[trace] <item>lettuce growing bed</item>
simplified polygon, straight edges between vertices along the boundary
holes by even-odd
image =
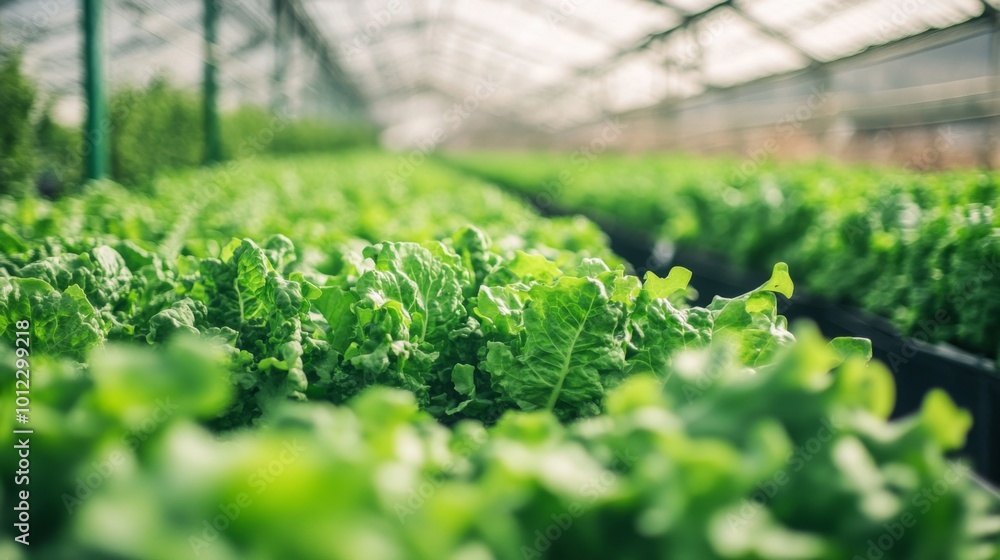
[[[996,173],[985,171],[926,173],[825,163],[756,165],[748,172],[742,161],[652,154],[639,157],[607,156],[592,160],[549,154],[474,154],[448,159],[454,166],[497,182],[526,195],[539,205],[581,212],[603,222],[623,224],[673,244],[726,257],[727,261],[748,270],[766,271],[774,261],[788,261],[807,291],[830,301],[867,310],[892,322],[906,335],[926,337],[929,342],[947,342],[971,352],[995,359],[1000,348],[1000,267],[999,217],[1000,182]]]
[[[4,477],[4,555],[11,558],[314,558],[318,559],[729,558],[850,558],[876,548],[887,558],[998,558],[998,499],[974,480],[966,460],[950,455],[963,447],[972,418],[941,391],[930,391],[914,414],[891,421],[896,388],[886,367],[871,360],[871,342],[856,338],[825,339],[808,323],[790,329],[778,306],[795,292],[785,264],[743,294],[693,306],[691,285],[700,275],[683,267],[635,277],[609,248],[604,234],[586,219],[547,219],[494,188],[428,163],[399,184],[385,174],[398,160],[370,152],[339,158],[273,159],[165,178],[144,195],[101,184],[59,201],[1,198],[0,370],[31,382],[23,424],[12,411],[0,417],[9,447],[30,439],[30,483]],[[4,454],[0,466],[9,474],[21,467],[15,454]],[[0,387],[0,399],[16,403],[15,385]],[[31,539],[30,555],[13,538]],[[17,351],[18,339],[30,339],[29,351]]]

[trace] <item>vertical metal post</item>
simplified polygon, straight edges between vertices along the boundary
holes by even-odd
[[[994,117],[987,122],[987,141],[983,143],[984,153],[981,158],[981,162],[986,168],[995,169],[1000,161],[1000,117]],[[990,6],[992,17],[993,28],[991,34],[991,45],[989,63],[992,79],[992,88],[994,92],[1000,91],[1000,12]],[[993,102],[994,115],[1000,114],[1000,96]]]
[[[204,0],[204,27],[205,53],[203,95],[204,132],[206,152],[204,161],[209,164],[222,160],[222,147],[217,98],[218,96],[217,75],[217,34],[218,0]]]
[[[273,0],[273,7],[275,23],[274,50],[275,62],[272,75],[272,111],[278,114],[283,114],[287,109],[287,97],[285,89],[285,78],[289,62],[288,27],[285,7],[283,0]]]
[[[85,173],[87,179],[101,179],[107,175],[108,163],[108,128],[106,102],[105,98],[102,60],[103,56],[101,24],[102,16],[102,0],[83,0],[82,11],[84,80],[84,86],[86,101],[86,118],[84,134],[85,158]]]

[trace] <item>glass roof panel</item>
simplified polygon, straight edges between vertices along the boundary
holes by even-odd
[[[483,103],[483,114],[514,115],[549,126],[638,108],[846,57],[866,49],[939,28],[951,27],[983,15],[986,4],[1000,10],[1000,0],[423,0],[281,0],[297,7],[319,33],[334,63],[361,93],[383,125],[396,126],[396,119],[415,118],[413,109],[463,96],[481,80],[492,76],[501,85]],[[198,88],[205,50],[201,34],[203,0],[105,0],[107,71],[112,86],[146,80],[154,71],[166,71],[177,86]],[[58,10],[41,9],[37,0],[0,0],[0,41],[24,47],[25,69],[62,105],[80,106],[80,17],[78,2],[60,2]],[[275,0],[221,0],[218,53],[224,101],[265,103],[275,69]],[[322,73],[316,47],[309,47],[298,34],[285,70],[288,90],[314,88],[316,73]],[[411,105],[408,96],[425,100]]]
[[[713,32],[707,31],[694,36],[700,37],[703,56],[700,66],[703,72],[705,81],[710,85],[723,87],[749,81],[756,78],[808,66],[810,60],[793,45],[760,29],[733,9],[721,9],[698,23],[700,29],[710,30],[719,29],[711,41],[704,40]]]
[[[946,2],[918,2],[914,0],[868,0],[844,9],[826,14],[824,18],[809,26],[801,26],[789,31],[789,35],[799,44],[816,54],[821,60],[830,61],[859,52],[870,46],[882,44],[920,33],[929,29],[948,27],[965,21],[982,13],[983,5],[977,0],[950,0]]]

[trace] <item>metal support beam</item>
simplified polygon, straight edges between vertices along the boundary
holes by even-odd
[[[203,96],[203,121],[205,144],[205,163],[209,164],[221,161],[222,155],[221,131],[218,112],[217,59],[217,34],[218,0],[204,0],[204,32],[205,46]]]
[[[273,12],[275,24],[274,37],[274,65],[272,77],[272,110],[277,113],[281,113],[287,109],[287,97],[285,87],[286,72],[289,65],[290,51],[287,20],[287,13],[284,8],[281,0],[273,0]]]
[[[545,20],[551,25],[565,29],[583,38],[600,40],[606,44],[610,44],[610,38],[606,28],[602,26],[589,24],[585,18],[573,16],[563,17],[558,11],[558,7],[554,10],[544,2],[538,2],[531,0],[519,0],[515,4],[508,1],[501,0],[498,4],[520,11],[524,15]],[[575,12],[580,4],[574,4],[570,12]]]
[[[989,15],[995,17],[1000,14],[1000,10],[993,6],[989,1],[985,0],[980,0],[980,4],[982,5],[984,10],[984,14]]]
[[[685,31],[693,24],[724,8],[731,6],[734,0],[724,0],[716,4],[711,5],[694,14],[686,15],[681,22],[662,31],[650,34],[628,47],[619,50],[600,63],[586,66],[575,69],[569,77],[560,79],[558,83],[544,86],[525,94],[538,104],[549,102],[576,87],[577,83],[573,78],[600,74],[615,66],[619,61],[631,55],[645,50],[656,44],[661,42],[678,33]]]
[[[219,7],[218,0],[204,0],[205,4],[205,72],[202,97],[202,108],[204,120],[205,148],[205,163],[215,163],[222,160],[222,133],[219,123],[219,88],[216,78],[216,30],[219,14]]]
[[[741,7],[734,4],[729,7],[741,17],[759,31],[772,39],[781,43],[808,61],[810,65],[817,65],[821,63],[814,55],[802,47],[795,41],[787,35],[775,30],[761,22]]]
[[[1000,30],[1000,23],[990,22],[990,16],[985,13],[951,27],[942,29],[933,28],[911,36],[895,40],[886,44],[873,46],[859,52],[813,67],[801,68],[760,77],[739,84],[722,86],[707,85],[701,95],[716,93],[723,94],[729,93],[737,95],[742,91],[762,84],[777,83],[817,72],[828,72],[842,65],[851,68],[860,61],[867,66],[918,51],[924,48],[932,48],[951,43],[982,34],[984,25],[996,26]],[[650,115],[653,110],[658,118],[684,110],[681,104],[697,103],[696,98],[690,97],[678,97],[665,100],[656,106],[620,112],[614,115],[623,118],[630,118],[636,115]],[[1000,64],[994,67],[1000,72]],[[996,60],[1000,60],[999,53]]]
[[[102,38],[102,0],[83,0],[82,11],[84,79],[84,86],[87,108],[84,134],[85,172],[87,179],[101,179],[107,176],[109,156],[108,150],[110,126],[108,121],[104,85],[102,59],[103,55]]]
[[[992,21],[992,30],[990,34],[991,49],[990,47],[989,65],[992,73],[993,91],[1000,91],[1000,11],[993,7],[984,0],[985,9],[983,14]],[[990,127],[990,132],[983,148],[984,152],[981,156],[980,161],[986,168],[995,169],[1000,161],[1000,117],[993,117]],[[995,114],[1000,114],[1000,98],[993,102]]]
[[[338,53],[330,44],[328,40],[319,29],[300,0],[280,0],[287,12],[291,21],[307,43],[314,47],[318,55],[321,66],[329,75],[333,82],[337,84],[339,92],[364,116],[367,111],[367,106],[364,97],[356,85],[342,68],[337,57]]]

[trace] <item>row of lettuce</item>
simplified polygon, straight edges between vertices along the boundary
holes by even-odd
[[[719,333],[736,334],[745,366],[766,363],[791,337],[776,310],[775,292],[791,296],[792,283],[783,264],[761,289],[732,300],[720,298],[707,309],[678,308],[691,275],[682,269],[663,279],[650,275],[644,284],[615,263],[596,227],[581,219],[549,221],[535,215],[511,197],[430,165],[420,173],[434,177],[433,187],[415,180],[406,185],[382,178],[383,193],[374,192],[369,174],[395,161],[391,155],[361,154],[329,164],[321,158],[258,161],[246,176],[213,194],[209,184],[225,170],[194,172],[202,180],[166,179],[157,184],[164,194],[154,198],[118,191],[114,185],[96,185],[84,195],[52,201],[21,199],[0,207],[8,219],[0,231],[4,338],[13,341],[19,320],[34,323],[34,350],[80,359],[105,340],[163,343],[179,332],[203,335],[226,345],[241,370],[240,394],[231,413],[217,420],[220,426],[248,426],[275,402],[313,397],[339,404],[373,383],[411,389],[423,408],[440,417],[471,417],[491,423],[508,408],[549,409],[565,420],[598,412],[606,386],[637,370],[664,376],[672,352],[681,347],[704,347]],[[495,243],[487,232],[468,225],[443,238],[438,232],[463,209],[461,216],[509,233]],[[418,222],[384,219],[381,233],[371,232],[363,214],[371,207],[390,215],[415,213]],[[327,184],[346,196],[394,199],[397,204],[348,203],[319,193]],[[357,235],[405,239],[373,244]],[[284,178],[269,184],[264,168]],[[589,243],[591,251],[568,249]],[[353,225],[340,215],[360,218]],[[269,223],[278,206],[282,216]],[[343,184],[322,180],[335,175]]]
[[[0,199],[0,354],[10,380],[26,369],[31,386],[30,556],[15,542],[22,486],[12,476],[3,482],[5,552],[15,558],[381,558],[474,559],[557,558],[999,558],[997,503],[947,451],[961,448],[971,419],[936,391],[913,418],[888,422],[894,399],[892,377],[871,356],[868,341],[842,338],[828,344],[807,327],[793,334],[775,308],[794,289],[785,264],[760,289],[701,308],[686,304],[691,273],[677,267],[666,278],[630,276],[592,223],[579,219],[545,220],[500,191],[429,163],[403,174],[392,172],[399,159],[381,154],[353,154],[336,159],[311,157],[254,161],[163,177],[144,195],[101,183],[55,202],[32,197]],[[31,352],[14,350],[27,320]],[[13,446],[14,411],[0,419]],[[4,453],[2,467],[13,473],[19,457]],[[14,402],[14,385],[0,387],[4,402]]]
[[[779,260],[790,263],[807,292],[861,308],[890,319],[906,334],[928,342],[949,342],[976,353],[996,356],[1000,347],[999,218],[995,211],[1000,203],[1000,182],[994,173],[971,171],[929,174],[822,163],[798,164],[760,164],[729,160],[671,156],[603,156],[597,159],[543,154],[480,154],[455,158],[456,165],[533,196],[539,203],[582,212],[594,217],[649,232],[681,246],[714,253],[735,264],[754,269]]]
[[[917,417],[887,423],[885,403],[870,399],[868,390],[880,375],[860,358],[844,360],[809,331],[797,331],[798,342],[773,365],[750,376],[723,347],[688,357],[673,373],[698,389],[696,396],[647,375],[633,375],[608,392],[601,415],[564,424],[547,411],[510,411],[491,427],[469,419],[447,427],[419,408],[413,392],[374,387],[341,406],[318,402],[278,404],[256,429],[232,432],[222,439],[199,422],[227,410],[232,397],[232,364],[225,351],[182,337],[152,349],[111,344],[90,353],[86,367],[37,355],[32,357],[33,396],[30,483],[30,549],[12,541],[21,531],[13,521],[4,524],[3,553],[10,558],[173,560],[177,558],[426,559],[624,558],[733,559],[997,559],[996,500],[969,480],[967,466],[944,458],[960,441],[969,419],[940,394],[932,394]],[[20,504],[14,486],[4,478],[4,507],[8,512]],[[0,365],[12,378],[13,352],[3,349]],[[13,473],[16,461],[8,452],[0,462]],[[12,415],[2,417],[10,441]]]

